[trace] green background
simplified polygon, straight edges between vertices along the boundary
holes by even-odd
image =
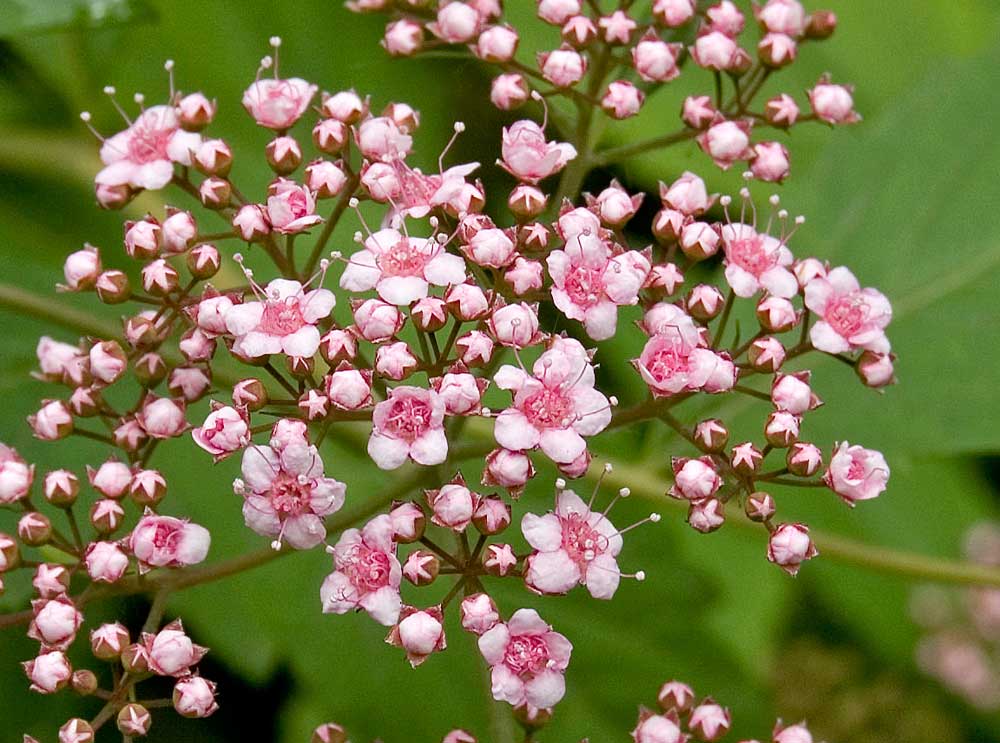
[[[1000,84],[1000,8],[987,0],[832,0],[842,24],[830,42],[805,48],[799,63],[770,82],[765,91],[801,94],[825,69],[854,84],[862,125],[832,132],[814,125],[792,133],[793,178],[780,191],[786,208],[809,216],[792,249],[850,265],[864,284],[882,288],[897,312],[890,330],[900,383],[883,395],[861,388],[845,366],[816,362],[814,385],[827,405],[809,416],[805,433],[825,449],[842,438],[884,450],[894,472],[888,493],[851,511],[831,496],[809,491],[778,494],[782,513],[839,534],[932,555],[958,556],[961,536],[971,523],[995,516],[1000,399],[995,390],[1000,352],[997,289],[1000,284]],[[218,97],[221,110],[211,131],[229,141],[237,155],[232,177],[251,198],[264,190],[264,135],[238,106],[271,34],[283,36],[282,72],[307,78],[329,92],[354,86],[381,105],[404,99],[423,112],[416,161],[431,168],[456,119],[468,123],[452,161],[495,160],[500,127],[510,120],[485,105],[490,74],[473,61],[447,59],[389,60],[377,45],[383,19],[352,15],[333,0],[248,3],[184,0],[126,2],[5,0],[0,11],[0,279],[51,297],[65,254],[88,241],[105,248],[106,264],[125,268],[119,216],[94,209],[90,182],[98,166],[95,145],[78,120],[79,110],[92,110],[97,128],[110,133],[120,125],[100,89],[113,82],[126,100],[141,89],[151,104],[167,96],[163,59],[175,59],[178,87]],[[498,594],[507,612],[526,599],[575,643],[568,692],[544,741],[624,740],[639,703],[653,704],[658,683],[676,676],[734,708],[736,736],[766,738],[775,717],[809,716],[819,737],[835,741],[995,740],[1000,733],[999,718],[975,712],[918,674],[912,658],[918,632],[906,613],[912,584],[820,558],[793,580],[764,561],[762,540],[732,529],[700,537],[671,510],[659,525],[636,531],[623,552],[623,567],[647,571],[645,584],[625,583],[612,603],[594,602],[580,590],[565,598],[532,599],[507,587]],[[434,741],[455,725],[490,739],[488,687],[470,637],[449,626],[449,649],[413,672],[367,616],[321,616],[317,591],[329,559],[316,549],[225,582],[191,589],[172,600],[167,616],[181,615],[195,640],[212,648],[204,674],[220,681],[220,713],[208,722],[189,722],[158,712],[150,740],[302,740],[315,724],[332,718],[348,726],[355,741]],[[0,310],[3,344],[0,362],[1,438],[44,470],[101,461],[88,443],[41,445],[22,422],[49,390],[29,377],[39,334],[75,341],[72,333]],[[211,468],[195,448],[180,443],[153,462],[168,475],[172,513],[184,513],[213,530],[212,560],[260,547],[263,541],[244,527],[230,485],[237,461]],[[32,656],[34,643],[9,630],[0,639],[0,741],[19,740],[23,730],[47,740],[72,709],[91,716],[99,703],[31,695],[15,662]],[[734,187],[691,145],[594,175],[595,188],[615,174],[632,190],[649,189],[691,167],[706,176],[714,190]],[[681,97],[711,80],[694,69],[648,102],[641,118],[605,128],[609,144],[674,130]],[[607,436],[597,451],[653,471],[684,450],[663,429],[652,426]],[[601,387],[627,400],[636,396],[634,374],[624,361],[638,349],[639,335],[625,324],[619,337],[600,345]],[[349,483],[348,500],[376,491],[389,479],[349,451],[327,446],[327,472]],[[523,53],[554,46],[554,32],[530,22],[532,1],[508,0],[508,17],[523,31]],[[759,427],[760,411],[734,401],[716,411],[738,431]],[[143,604],[136,600],[87,610],[88,623],[121,611],[142,623]],[[543,475],[521,502],[544,509],[551,478]],[[0,612],[22,608],[28,591],[12,579]],[[85,298],[58,298],[112,321],[117,314]],[[615,515],[622,523],[649,510],[646,503],[627,503]],[[483,175],[496,196],[510,183],[487,168]],[[144,196],[132,210],[162,210],[163,201]],[[342,227],[334,246],[349,250],[353,224]],[[12,530],[14,514],[0,511],[0,530]]]

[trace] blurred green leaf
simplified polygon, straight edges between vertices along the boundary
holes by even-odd
[[[28,34],[79,29],[93,29],[115,24],[149,20],[155,17],[152,7],[146,0],[7,0],[0,18],[0,38],[12,38]]]

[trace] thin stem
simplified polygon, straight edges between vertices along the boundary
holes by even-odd
[[[360,176],[352,175],[346,184],[342,193],[324,226],[303,269],[302,277],[307,278],[314,272],[329,240],[342,215],[347,208],[357,188]]]

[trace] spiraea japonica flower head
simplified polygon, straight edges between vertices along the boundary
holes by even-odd
[[[532,707],[551,708],[561,700],[565,693],[564,672],[569,663],[573,645],[564,636],[556,632],[532,609],[518,609],[507,622],[499,622],[480,636],[478,643],[482,655],[491,668],[491,688],[494,698],[518,706],[526,703]]]
[[[776,238],[768,234],[758,232],[753,225],[738,222],[724,225],[721,232],[726,259],[725,276],[735,294],[740,297],[750,297],[764,289],[774,296],[786,298],[794,296],[799,291],[795,276],[789,269],[793,262],[792,254],[785,244],[786,237]]]
[[[889,352],[890,344],[884,332],[892,317],[892,310],[888,299],[876,289],[862,288],[852,272],[847,267],[836,267],[824,276],[818,276],[809,281],[805,288],[805,306],[817,315],[817,321],[810,330],[810,338],[815,348],[833,354],[857,350],[865,350],[884,354]]]
[[[347,529],[332,550],[335,570],[323,582],[320,593],[323,611],[327,613],[343,614],[358,608],[364,609],[380,624],[391,627],[398,621],[402,607],[399,589],[402,577],[402,569],[396,557],[392,521],[388,515],[380,515],[368,522],[363,529]]]
[[[274,547],[279,547],[284,542],[297,549],[308,549],[320,543],[327,536],[323,519],[335,512],[344,504],[346,485],[332,478],[325,477],[323,463],[315,446],[294,442],[278,450],[270,446],[251,445],[244,451],[241,470],[243,481],[236,486],[244,498],[243,514],[247,525],[258,534],[275,538]]]
[[[579,342],[573,339],[557,337],[533,365],[531,374],[522,369],[508,365],[501,367],[494,378],[496,385],[513,393],[513,406],[500,413],[495,422],[494,435],[499,445],[516,452],[539,448],[557,464],[570,464],[587,450],[584,437],[597,434],[607,426],[611,419],[611,405],[608,399],[594,387],[594,373],[589,354]]]
[[[372,422],[373,426],[368,445],[368,453],[381,469],[395,469],[409,458],[419,464],[428,465],[439,464],[447,457],[448,443],[443,427],[445,405],[440,395],[432,389],[409,386],[399,386],[389,391],[388,398],[375,406]]]

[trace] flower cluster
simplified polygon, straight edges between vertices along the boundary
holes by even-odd
[[[24,667],[34,691],[99,693],[108,705],[93,721],[70,720],[61,738],[74,740],[115,716],[127,736],[149,728],[149,711],[125,700],[134,685],[153,675],[176,677],[172,706],[184,716],[206,716],[215,710],[214,685],[196,673],[202,653],[175,622],[156,632],[170,590],[233,573],[229,562],[184,570],[206,559],[209,531],[168,514],[167,480],[150,462],[158,451],[192,441],[204,464],[240,461],[232,514],[273,548],[246,565],[325,545],[332,569],[316,587],[323,613],[367,612],[415,667],[446,648],[444,612],[456,609],[490,669],[492,694],[535,725],[563,698],[573,644],[529,606],[501,611],[490,591],[496,580],[517,581],[530,595],[563,595],[580,585],[595,599],[612,600],[623,578],[644,579],[618,567],[627,531],[660,515],[617,529],[609,514],[627,486],[602,507],[595,505],[611,465],[592,467],[596,436],[622,426],[662,420],[696,451],[672,458],[670,497],[686,504],[690,526],[703,533],[721,528],[733,503],[768,531],[767,558],[792,575],[817,552],[805,524],[777,520],[772,486],[824,487],[851,505],[884,492],[890,471],[880,453],[841,441],[828,454],[801,436],[805,416],[821,402],[799,360],[818,351],[853,366],[866,386],[879,389],[893,381],[893,358],[885,332],[892,310],[883,294],[861,286],[849,269],[793,253],[792,240],[802,218],[790,219],[775,195],[766,224],[744,187],[738,217],[731,197],[712,195],[702,177],[688,171],[663,183],[651,225],[634,220],[645,197],[614,181],[596,195],[578,193],[586,167],[645,150],[586,152],[592,104],[616,119],[639,113],[644,92],[677,79],[687,59],[712,73],[720,93],[686,100],[682,134],[658,139],[657,146],[695,140],[721,168],[745,160],[748,180],[780,181],[787,173],[787,154],[779,143],[750,141],[750,125],[783,128],[804,120],[855,121],[849,90],[822,80],[809,94],[814,113],[803,116],[787,94],[751,110],[757,91],[806,41],[830,35],[836,22],[829,12],[807,15],[796,0],[771,0],[753,11],[764,33],[754,58],[738,44],[745,17],[729,0],[696,13],[695,2],[659,0],[641,25],[625,7],[601,17],[572,0],[539,0],[539,18],[562,29],[563,45],[538,58],[538,70],[516,61],[517,31],[502,21],[498,2],[458,0],[395,10],[383,44],[396,56],[439,45],[458,45],[505,71],[493,82],[492,101],[506,110],[535,100],[543,122],[524,117],[499,133],[499,166],[512,180],[505,211],[489,216],[476,162],[444,166],[461,122],[431,175],[414,165],[420,113],[396,101],[381,107],[353,89],[328,94],[306,80],[279,76],[277,37],[241,102],[270,139],[263,150],[274,179],[243,190],[230,180],[234,149],[210,132],[218,107],[206,94],[172,92],[166,104],[145,108],[103,144],[95,194],[102,208],[122,209],[142,190],[165,189],[202,211],[172,207],[123,224],[123,249],[135,270],[104,268],[101,249],[88,245],[66,257],[62,291],[87,293],[126,310],[121,337],[39,341],[37,376],[66,392],[44,400],[28,423],[44,442],[84,436],[115,451],[86,470],[90,498],[81,499],[81,473],[58,469],[41,476],[11,448],[0,446],[0,504],[22,510],[15,537],[0,533],[0,580],[26,566],[36,571],[29,634],[41,649]],[[148,593],[156,599],[139,641],[121,624],[99,626],[91,634],[94,656],[125,668],[112,689],[99,689],[94,673],[71,668],[64,652],[81,629],[83,604],[97,594],[70,577],[121,593]],[[631,350],[633,379],[645,399],[624,410],[597,372],[595,343],[619,336],[624,317],[636,319],[645,340]],[[728,712],[708,701],[688,711],[678,698],[660,714],[645,713],[634,734],[637,741],[683,740],[682,726],[706,741],[728,726]],[[739,395],[766,403],[757,439],[733,444],[721,418],[682,423],[674,407],[696,396],[710,403]],[[399,470],[397,484],[381,500],[348,490],[353,470],[321,447],[334,438],[383,470]],[[558,471],[552,510],[517,503],[539,472]],[[751,302],[757,328],[733,332],[729,324],[739,299]],[[231,261],[246,281],[220,290],[210,282]],[[560,98],[580,105],[580,126],[570,139]],[[365,506],[366,524],[335,516],[349,499]],[[448,580],[444,599],[420,602],[418,588]],[[603,469],[588,501],[568,486]],[[358,226],[353,247],[334,231],[344,216]],[[67,535],[43,512],[37,492],[69,524]],[[386,10],[383,0],[356,0],[354,10]],[[720,284],[688,282],[686,273],[709,277],[718,266]],[[22,559],[22,549],[52,548],[42,560]],[[729,105],[720,98],[723,75],[734,87]],[[776,743],[808,740],[779,730]],[[313,109],[311,138],[298,131]],[[696,31],[688,48],[673,38]],[[330,726],[319,740],[338,739]]]

